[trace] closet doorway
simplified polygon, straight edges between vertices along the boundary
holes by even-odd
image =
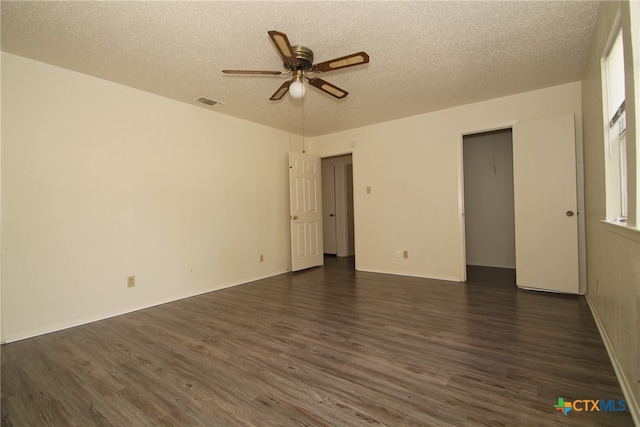
[[[339,257],[355,256],[354,233],[353,196],[353,167],[351,154],[345,155],[322,158],[322,196],[323,218],[323,241],[324,253],[328,255],[335,255]]]
[[[463,136],[464,209],[466,261],[467,269],[477,267],[493,267],[515,270],[515,231],[512,128]]]

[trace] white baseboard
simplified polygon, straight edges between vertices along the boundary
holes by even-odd
[[[590,308],[591,312],[603,341],[623,393],[625,397],[628,409],[636,426],[640,426],[640,407],[634,395],[622,368],[619,363],[616,357],[612,346],[605,329],[597,312],[594,305],[587,294],[586,299]]]
[[[60,322],[43,328],[39,328],[21,332],[13,336],[3,336],[0,344],[8,344],[14,342],[71,328],[103,320],[145,309],[172,302],[208,293],[217,291],[263,279],[286,273],[286,271],[276,271],[260,276],[252,277],[238,282],[234,282],[218,285],[212,288],[196,292],[192,292],[156,300],[146,302],[136,306],[124,307],[116,311],[98,314],[85,318],[77,318],[67,322]]]

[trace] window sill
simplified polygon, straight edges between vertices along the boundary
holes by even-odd
[[[621,236],[635,241],[640,243],[640,229],[630,226],[625,223],[616,222],[604,220],[601,220],[601,223],[605,224],[606,228],[610,231]]]

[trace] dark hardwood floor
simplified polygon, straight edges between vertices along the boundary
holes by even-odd
[[[568,401],[580,399],[624,399],[584,297],[520,291],[513,284],[512,272],[471,267],[467,284],[353,271],[353,260],[332,257],[323,268],[287,274],[2,346],[2,426],[352,426],[356,425],[431,426],[632,426],[629,412],[569,412],[567,416],[553,409],[560,396]]]

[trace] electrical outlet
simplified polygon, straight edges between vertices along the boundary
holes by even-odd
[[[127,287],[132,288],[130,287],[135,287],[135,276],[128,276],[127,281]]]
[[[401,258],[401,250],[397,249],[399,250],[396,250],[396,256],[397,258]]]
[[[260,262],[263,262],[264,260],[264,255],[262,254],[260,254],[259,259]]]
[[[407,259],[408,257],[408,251],[406,250],[404,251],[403,252],[403,258]]]

